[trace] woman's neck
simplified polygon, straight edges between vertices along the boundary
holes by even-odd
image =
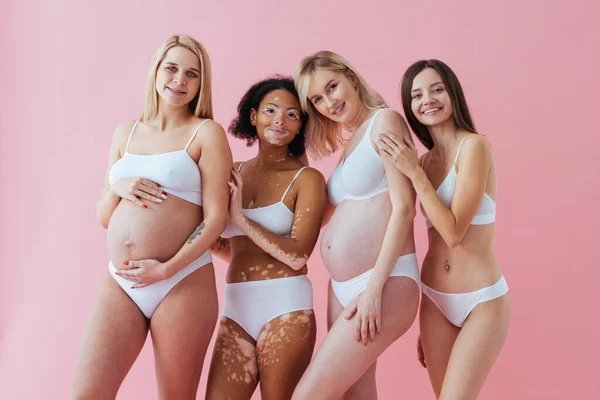
[[[256,158],[258,165],[262,169],[269,169],[273,168],[277,165],[282,163],[294,157],[289,153],[288,145],[274,145],[266,143],[262,143],[259,139],[259,149],[258,154]]]
[[[192,116],[189,110],[188,104],[181,106],[173,107],[160,99],[157,113],[151,124],[154,128],[160,131],[168,131],[178,127],[189,123]]]

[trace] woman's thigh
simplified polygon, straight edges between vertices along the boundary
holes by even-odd
[[[433,302],[426,295],[422,295],[421,304],[419,313],[420,335],[428,373],[432,387],[437,398],[440,394],[451,352],[460,329],[452,324],[447,319]],[[418,362],[417,357],[415,353],[414,362]]]
[[[256,389],[258,378],[258,370],[256,354],[256,343],[248,333],[237,323],[226,317],[222,317],[214,348],[208,379],[206,396],[206,400],[249,400]]]
[[[261,394],[263,399],[267,400],[284,399],[290,399],[295,388],[311,360],[316,339],[316,322],[313,310],[304,310],[285,314],[270,321],[262,330],[257,342],[257,352],[260,380]]]
[[[122,382],[139,354],[146,340],[149,323],[137,306],[128,296],[108,272],[104,279],[99,293],[85,327],[77,362],[72,390],[72,399],[114,399]]]
[[[382,294],[382,331],[376,335],[375,340],[365,345],[356,341],[354,330],[355,318],[346,321],[343,311],[330,330],[326,338],[299,384],[294,396],[295,399],[327,399],[341,397],[371,367],[381,353],[408,330],[415,318],[418,306],[419,289],[412,279],[404,277],[389,277]]]
[[[440,399],[476,399],[484,384],[486,377],[493,366],[502,348],[508,332],[510,313],[510,298],[508,294],[499,298],[483,303],[478,304],[469,315],[459,333],[451,353],[441,392]]]
[[[169,292],[153,314],[150,327],[154,350],[156,371],[159,393],[159,398],[177,399],[186,398],[195,399],[206,351],[214,331],[218,315],[218,305],[213,264],[209,263],[188,275],[182,280]]]

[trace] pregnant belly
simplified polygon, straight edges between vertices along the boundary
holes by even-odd
[[[126,200],[121,200],[111,217],[107,231],[107,245],[110,258],[117,269],[127,260],[154,259],[165,262],[175,255],[196,228],[201,222],[203,217],[201,207],[172,195],[161,204],[149,204],[148,208],[144,209]]]
[[[354,201],[344,201],[338,205],[324,232],[321,242],[321,254],[324,264],[328,269],[332,279],[339,281],[344,281],[352,278],[374,267],[381,248],[391,213],[391,205],[388,194],[381,194],[368,200]],[[411,232],[404,247],[415,249]],[[403,251],[403,255],[411,251]]]

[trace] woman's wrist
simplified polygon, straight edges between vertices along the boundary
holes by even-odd
[[[415,171],[409,176],[408,176],[412,183],[415,188],[420,185],[425,181],[428,180],[427,176],[425,172],[422,168],[419,167],[415,169]]]
[[[367,287],[369,289],[373,291],[381,293],[383,290],[384,285],[385,287],[385,282],[371,276],[371,277],[368,282]]]
[[[241,230],[242,226],[246,225],[246,217],[241,210],[238,211],[233,214],[235,215],[231,215],[232,220]]]

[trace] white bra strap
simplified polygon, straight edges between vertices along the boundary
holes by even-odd
[[[465,136],[460,143],[454,160],[453,165],[455,165],[458,159],[463,143],[466,138],[466,136]]]
[[[304,167],[302,167],[296,174],[288,186],[283,195],[281,199],[282,203],[284,201],[285,197],[287,194],[292,185],[299,175],[304,169],[309,168],[306,166]]]
[[[368,139],[370,142],[370,136],[372,128],[374,124],[376,118],[380,112],[387,109],[388,108],[381,108],[372,116],[366,131],[365,133],[365,137],[367,137],[368,135],[369,139]]]
[[[203,124],[209,120],[210,119],[206,119],[201,123],[199,125],[194,132],[184,149],[185,150],[187,151],[188,148],[191,143],[195,137],[200,128]]]
[[[240,172],[242,165],[246,162],[245,160],[241,162],[240,163],[238,166],[237,171]]]
[[[427,153],[425,154],[424,154],[421,161],[421,165],[422,169],[424,169],[424,165],[425,157]]]
[[[125,151],[126,153],[128,149],[128,147],[134,132],[136,128],[138,123],[139,123],[139,118],[134,124],[129,136],[126,146]]]

